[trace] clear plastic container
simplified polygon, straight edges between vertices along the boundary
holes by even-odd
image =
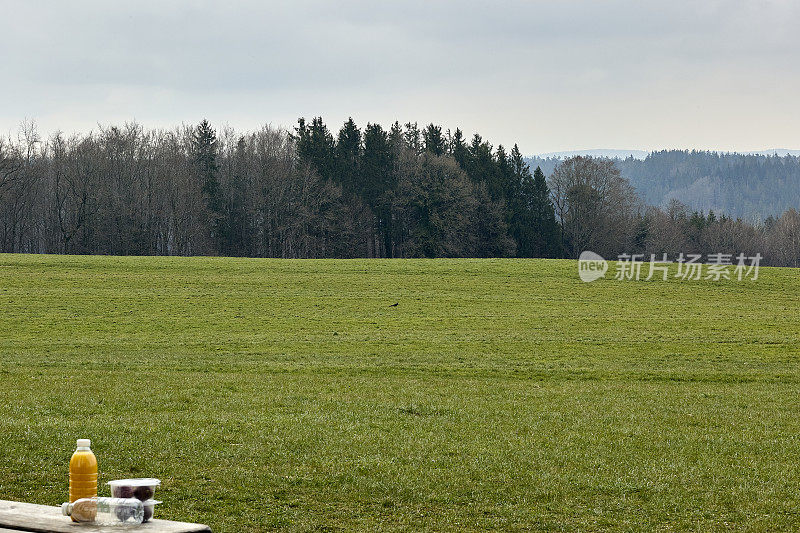
[[[155,505],[163,502],[151,499],[143,502],[144,512],[143,522],[147,522],[153,518],[154,511]]]
[[[136,478],[134,479],[110,480],[108,484],[111,488],[112,496],[118,498],[136,498],[143,502],[152,499],[154,495],[156,487],[160,485],[160,480],[153,478]]]
[[[63,515],[71,517],[74,522],[83,523],[90,523],[98,526],[132,524],[139,524],[144,521],[145,509],[143,502],[135,498],[116,498],[99,497],[95,498],[83,498],[71,503],[63,503],[61,507]]]

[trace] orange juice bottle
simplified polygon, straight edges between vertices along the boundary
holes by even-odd
[[[98,469],[96,458],[90,448],[90,439],[77,439],[77,448],[71,458],[69,468],[69,502],[74,502],[79,499],[97,497],[97,491]]]

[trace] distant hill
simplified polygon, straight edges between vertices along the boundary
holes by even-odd
[[[752,221],[780,215],[789,208],[800,209],[800,150],[775,150],[746,154],[697,151],[665,150],[651,153],[644,158],[628,157],[636,151],[624,151],[626,158],[613,157],[623,176],[629,179],[639,195],[647,204],[665,206],[672,199],[677,199],[694,210],[707,212],[711,210]],[[550,175],[555,167],[563,158],[551,156],[547,157],[536,156],[527,160],[532,169],[539,165],[546,175]]]
[[[591,150],[582,150],[555,152],[540,154],[537,157],[544,159],[552,158],[563,159],[579,155],[584,156],[624,159],[631,157],[638,159],[642,159],[646,158],[649,152],[641,150],[628,150],[606,149],[593,149]]]
[[[626,159],[630,157],[643,160],[651,153],[650,151],[631,149],[590,149],[588,150],[579,150],[552,152],[544,153],[533,156],[543,159],[564,159],[569,157],[578,156],[604,157],[612,159]],[[725,154],[758,155],[775,155],[783,157],[787,155],[800,156],[800,150],[795,150],[775,148],[762,150],[741,152],[719,152]]]
[[[782,157],[789,155],[796,156],[800,156],[800,150],[776,149],[772,149],[768,150],[757,151],[747,152],[743,152],[744,155],[776,155]]]

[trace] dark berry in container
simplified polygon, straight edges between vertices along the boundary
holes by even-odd
[[[134,517],[135,513],[135,508],[130,506],[125,505],[121,505],[116,507],[115,512],[117,518],[122,522],[124,522]]]
[[[113,496],[116,497],[128,498],[133,497],[138,499],[143,502],[154,497],[155,490],[160,484],[160,480],[153,478],[135,478],[131,479],[113,480],[108,482]]]
[[[154,494],[153,487],[146,485],[141,486],[137,487],[133,490],[133,496],[141,501],[145,501],[151,499]]]
[[[112,486],[112,496],[120,498],[130,498],[134,497],[134,487],[127,485],[121,485],[117,486]]]
[[[155,505],[161,503],[160,501],[156,500],[150,500],[143,502],[143,507],[144,511],[143,518],[143,522],[147,522],[153,517]]]

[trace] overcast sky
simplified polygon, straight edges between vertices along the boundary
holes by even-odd
[[[208,118],[214,124],[250,130],[266,123],[292,128],[298,116],[322,115],[334,131],[350,115],[362,126],[368,121],[389,125],[393,120],[432,122],[481,134],[496,145],[518,142],[524,154],[592,148],[652,149],[678,147],[735,150],[800,147],[800,2],[789,0],[760,1],[666,0],[657,2],[582,0],[485,2],[387,1],[274,2],[258,1],[0,1],[0,133],[12,133],[23,119],[34,119],[43,133],[88,131],[102,125],[135,120],[148,127],[169,127]]]

